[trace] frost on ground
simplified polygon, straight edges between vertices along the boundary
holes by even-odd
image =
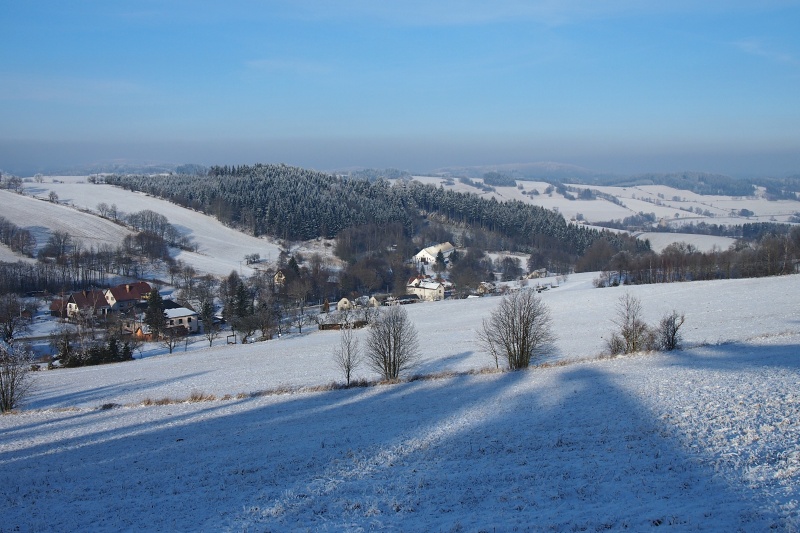
[[[227,348],[231,361],[211,349],[156,356],[104,368],[40,373],[47,387],[31,399],[31,409],[0,419],[0,501],[3,507],[2,530],[183,530],[446,531],[515,530],[550,531],[647,530],[669,526],[680,531],[800,531],[800,315],[795,296],[800,276],[759,280],[629,288],[656,317],[664,310],[686,310],[688,346],[684,351],[587,360],[515,373],[472,374],[355,389],[237,397],[236,392],[265,389],[293,374],[298,385],[325,384],[338,377],[322,362],[337,337],[324,331],[249,347]],[[486,300],[410,306],[409,312],[419,325],[427,370],[477,368],[489,361],[466,345],[492,304]],[[576,359],[577,345],[594,346],[609,320],[607,313],[624,289],[580,290],[583,282],[579,277],[545,294],[556,318],[566,322],[569,310],[578,315],[567,338],[562,330],[557,346],[564,359]],[[169,392],[171,383],[234,396],[229,400],[144,407],[127,400]],[[247,389],[244,375],[230,372],[239,357],[256,381],[261,373],[274,375]],[[425,324],[438,314],[455,326],[430,329]],[[134,376],[140,386],[126,389],[124,375]],[[310,349],[319,365],[302,356],[303,347]],[[106,403],[130,404],[124,407],[98,408]],[[166,374],[168,367],[183,368],[182,373]],[[230,368],[215,370],[205,359]]]

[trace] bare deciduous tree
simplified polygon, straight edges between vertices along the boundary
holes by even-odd
[[[395,306],[390,308],[377,319],[371,326],[367,336],[365,357],[368,364],[372,369],[381,374],[385,380],[397,380],[401,374],[413,367],[417,363],[419,356],[419,345],[416,329],[409,319],[404,308]]]
[[[203,335],[209,343],[209,347],[211,347],[214,340],[220,336],[220,328],[218,323],[216,323],[214,306],[210,299],[206,299],[201,303],[199,316],[202,326]]]
[[[672,351],[680,348],[682,340],[682,336],[679,330],[685,321],[685,314],[679,314],[674,309],[671,314],[664,315],[660,322],[658,332],[658,344],[660,349],[666,351]]]
[[[9,293],[0,296],[0,340],[11,343],[15,337],[29,329],[27,319],[23,318],[24,302],[15,294]]]
[[[654,331],[644,322],[641,301],[629,293],[626,293],[618,299],[617,314],[613,322],[618,327],[618,331],[613,333],[607,342],[607,349],[611,354],[632,353],[640,351],[652,350],[656,348],[656,336]]]
[[[532,359],[543,354],[555,340],[555,336],[551,329],[552,321],[548,306],[531,290],[524,290],[504,296],[500,303],[488,319],[484,319],[482,328],[478,333],[478,340],[482,347],[493,357],[498,368],[500,359],[506,360],[509,369],[514,370],[528,367]]]
[[[30,350],[15,348],[4,342],[0,342],[0,412],[8,412],[18,406],[28,393],[32,384],[29,373],[31,369],[32,358]]]
[[[180,342],[184,340],[185,335],[176,328],[171,327],[169,328],[165,328],[162,332],[159,339],[161,345],[168,349],[170,354],[172,354],[175,347],[177,347]]]
[[[350,387],[351,378],[354,371],[360,363],[361,357],[358,340],[353,329],[349,327],[345,327],[341,331],[340,341],[338,346],[334,350],[334,361],[345,377],[347,387]]]

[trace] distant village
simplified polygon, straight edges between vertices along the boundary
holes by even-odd
[[[146,323],[145,315],[153,285],[144,281],[136,281],[107,288],[76,291],[53,300],[49,307],[50,315],[71,323],[84,324],[89,322],[114,320],[119,326],[121,333],[145,341],[157,340]],[[437,301],[449,298],[453,295],[453,284],[443,275],[456,248],[449,241],[424,248],[411,258],[418,273],[407,281],[405,294],[398,295],[384,294],[365,295],[353,298],[343,297],[334,303],[326,300],[319,305],[320,314],[334,313],[326,320],[317,320],[320,329],[337,329],[343,326],[341,316],[347,316],[348,312],[367,308]],[[169,298],[163,299],[164,325],[159,335],[185,336],[204,332],[204,324],[197,310],[187,302],[179,303]],[[482,282],[473,293],[478,296],[500,293],[502,289],[492,282]],[[286,282],[285,269],[278,269],[272,276],[274,292],[280,291]],[[522,279],[533,279],[548,276],[545,268],[530,273]],[[214,312],[215,323],[224,322],[224,312]],[[438,270],[438,275],[425,274],[426,270]],[[356,325],[365,321],[353,320]],[[434,269],[437,264],[442,268]]]

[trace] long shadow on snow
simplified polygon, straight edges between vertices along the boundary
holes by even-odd
[[[745,368],[782,368],[800,371],[800,345],[795,344],[783,345],[756,345],[745,343],[732,342],[720,344],[696,347],[678,350],[659,355],[666,365],[676,365],[717,370],[739,371]]]
[[[450,355],[443,358],[432,358],[426,362],[424,362],[414,369],[414,374],[424,376],[434,374],[445,370],[448,366],[471,357],[474,355],[474,351],[467,351]]]
[[[130,516],[138,527],[193,529],[205,523],[210,530],[225,524],[236,524],[243,505],[268,504],[272,497],[317,479],[338,462],[364,461],[388,449],[400,447],[419,430],[485,396],[498,385],[488,382],[474,384],[461,378],[448,387],[436,386],[424,409],[409,408],[404,398],[415,397],[415,391],[432,388],[424,382],[304,395],[292,395],[246,400],[251,408],[213,419],[214,411],[226,410],[232,404],[223,402],[185,407],[124,409],[92,412],[99,430],[75,434],[70,428],[50,441],[0,454],[0,476],[9,488],[8,495],[31,492],[25,487],[39,487],[35,506],[8,496],[5,525],[18,524],[25,530],[43,524],[56,529],[75,523],[88,527],[99,522],[131,528]],[[379,426],[377,438],[363,430]],[[164,488],[164,472],[173,483]],[[167,410],[178,412],[181,416],[165,416]],[[383,469],[377,464],[370,471],[380,473]],[[143,414],[157,420],[141,420]]]
[[[247,529],[259,530],[384,528],[400,530],[490,529],[562,529],[569,526],[640,529],[666,523],[694,527],[740,524],[762,530],[766,525],[755,502],[716,478],[713,471],[685,453],[636,401],[596,370],[583,365],[578,368],[457,378],[318,393],[243,400],[237,411],[231,403],[95,412],[100,430],[3,454],[0,481],[8,491],[4,522],[8,527],[61,529],[68,526],[194,530]],[[708,490],[727,506],[723,509],[703,509]],[[35,505],[18,495],[33,486]],[[48,470],[35,453],[47,451]]]
[[[156,381],[149,381],[143,380],[139,381],[121,382],[115,384],[51,396],[47,395],[48,389],[34,389],[32,399],[24,404],[26,409],[38,409],[68,407],[97,401],[96,407],[121,394],[144,393],[149,390],[158,388],[168,383],[195,378],[209,372],[203,371],[184,375],[176,376]],[[55,390],[60,390],[62,386],[55,386]],[[54,372],[62,372],[61,369]]]

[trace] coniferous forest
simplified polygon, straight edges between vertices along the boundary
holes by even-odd
[[[546,254],[550,251],[567,256],[567,262],[573,262],[599,239],[608,240],[616,250],[628,247],[647,249],[647,244],[635,245],[619,235],[568,224],[559,213],[517,201],[503,202],[404,180],[392,183],[381,179],[372,181],[337,176],[289,166],[257,164],[253,166],[211,167],[207,175],[146,176],[142,175],[108,176],[106,182],[128,189],[145,192],[216,217],[222,222],[253,234],[300,241],[319,237],[334,238],[346,230],[363,226],[400,227],[408,238],[420,233],[427,224],[438,223],[445,225],[464,237],[463,246],[472,240],[479,240],[482,248]]]

